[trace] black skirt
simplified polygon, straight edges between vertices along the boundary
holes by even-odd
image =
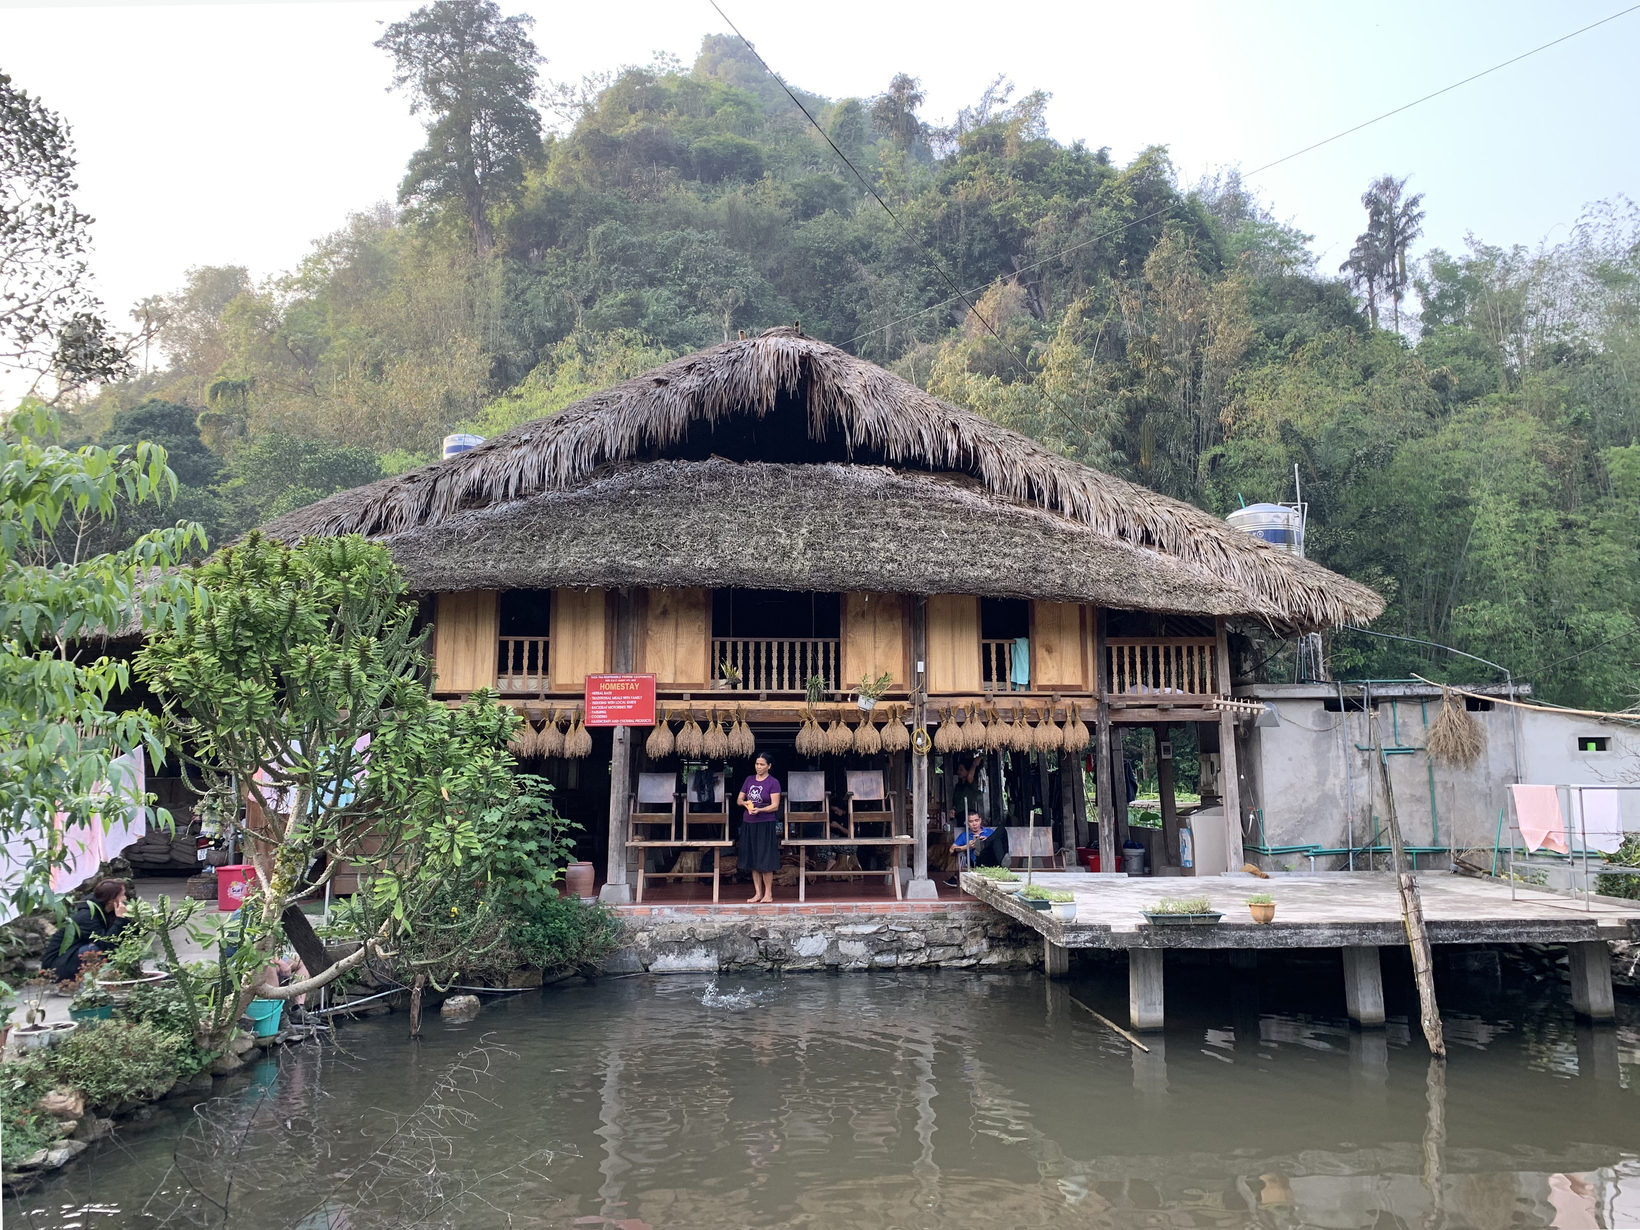
[[[778,821],[743,821],[740,828],[738,866],[740,870],[767,872],[778,871],[780,866],[780,852],[778,838]]]

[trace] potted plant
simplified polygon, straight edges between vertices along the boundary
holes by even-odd
[[[868,675],[863,677],[857,688],[856,704],[858,709],[865,712],[872,712],[878,702],[890,689],[892,682],[892,673],[884,672],[874,680]]]
[[[1044,911],[1051,910],[1056,918],[1066,922],[1075,918],[1075,898],[1073,892],[1032,885],[1025,888],[1021,893],[1021,899],[1031,908]]]
[[[1222,913],[1213,910],[1210,900],[1205,897],[1164,899],[1147,907],[1142,911],[1147,921],[1153,925],[1215,925],[1222,919]]]
[[[162,981],[171,976],[164,972],[146,970],[143,965],[152,951],[153,935],[148,925],[139,919],[126,929],[95,978],[96,986],[110,993],[116,1000],[136,987]]]
[[[3,1049],[10,1030],[10,1017],[17,999],[16,993],[8,983],[0,981],[0,1049]]]
[[[44,1001],[52,988],[54,980],[48,971],[41,971],[26,981],[19,991],[25,1009],[23,1023],[12,1029],[17,1051],[51,1048],[61,1038],[78,1027],[75,1021],[46,1022],[44,1018]]]
[[[69,1015],[72,1020],[78,1022],[93,1020],[107,1020],[112,1018],[115,1000],[112,994],[93,983],[87,985],[75,994],[69,1005]]]
[[[805,701],[811,705],[818,704],[824,700],[827,690],[827,678],[823,675],[816,673],[809,676],[805,682]]]
[[[1269,893],[1257,893],[1249,896],[1246,900],[1254,921],[1259,924],[1268,924],[1273,920],[1275,909],[1275,901],[1273,895]]]
[[[732,664],[725,658],[719,661],[717,677],[713,679],[712,686],[714,690],[737,690],[741,687],[743,676],[740,667]]]
[[[985,866],[970,869],[971,873],[977,875],[1001,892],[1009,894],[1019,893],[1026,885],[1014,872],[1006,868]]]

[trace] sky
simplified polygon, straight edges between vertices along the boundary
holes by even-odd
[[[81,208],[93,213],[97,288],[118,324],[138,299],[179,288],[189,267],[243,263],[259,279],[289,269],[351,213],[391,197],[423,130],[388,84],[388,60],[371,43],[415,5],[340,1],[276,4],[0,3],[0,69],[70,120],[77,141]],[[1108,147],[1120,162],[1152,143],[1168,146],[1185,182],[1222,166],[1255,168],[1623,9],[1624,0],[1523,3],[1512,0],[1379,1],[1371,6],[1277,0],[1129,5],[1049,2],[1015,5],[830,0],[821,7],[718,2],[788,81],[830,97],[874,95],[900,70],[922,78],[928,119],[951,118],[997,75],[1054,95],[1046,116],[1054,138]],[[1321,269],[1335,270],[1365,222],[1359,199],[1369,179],[1391,172],[1426,194],[1426,247],[1460,248],[1468,232],[1499,245],[1563,240],[1587,202],[1640,193],[1640,98],[1632,72],[1640,47],[1640,10],[1410,110],[1252,177],[1251,184],[1280,218],[1313,235]],[[569,80],[669,52],[691,62],[703,36],[728,30],[708,0],[576,5],[501,0],[504,12],[531,12],[548,79]]]

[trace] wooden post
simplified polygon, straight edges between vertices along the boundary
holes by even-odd
[[[1095,740],[1095,767],[1098,825],[1098,839],[1101,872],[1109,873],[1119,871],[1115,818],[1115,788],[1112,781],[1112,733],[1110,716],[1108,659],[1106,643],[1107,612],[1101,607],[1096,613],[1095,630],[1095,671],[1097,698],[1097,710]]]
[[[1072,830],[1075,846],[1088,847],[1090,833],[1086,810],[1086,790],[1084,776],[1084,762],[1085,752],[1079,752],[1073,756],[1068,753],[1062,763],[1062,770],[1067,776],[1070,793],[1070,803],[1074,824]]]
[[[1420,1021],[1427,1044],[1435,1058],[1445,1059],[1446,1053],[1443,1030],[1434,988],[1431,947],[1425,927],[1415,875],[1408,869],[1387,762],[1380,744],[1376,710],[1369,705],[1367,714],[1369,738],[1384,793],[1384,813],[1391,840],[1392,865],[1397,878],[1404,923],[1412,956],[1416,986],[1420,1002]]]
[[[1236,724],[1232,712],[1222,711],[1220,718],[1220,793],[1225,813],[1227,866],[1231,872],[1239,871],[1246,861],[1243,845],[1239,766],[1236,748]],[[1216,621],[1217,694],[1227,698],[1234,694],[1225,618],[1219,617]]]
[[[631,753],[632,733],[630,727],[618,726],[612,730],[611,785],[608,834],[606,883],[600,891],[600,900],[606,904],[627,904],[631,902],[631,888],[627,877],[628,842],[631,802]],[[631,672],[634,663],[636,622],[632,591],[623,586],[616,594],[615,638],[613,664],[615,673]]]
[[[1164,724],[1152,726],[1157,758],[1158,788],[1167,862],[1169,866],[1179,867],[1181,858],[1179,824],[1176,805],[1173,760],[1162,756],[1162,745],[1169,740],[1170,727]]]
[[[911,899],[938,899],[938,890],[928,876],[929,755],[912,751],[912,789],[913,861],[912,878],[905,894]],[[925,730],[927,714],[927,596],[918,595],[914,600],[912,624],[912,667],[913,732]]]

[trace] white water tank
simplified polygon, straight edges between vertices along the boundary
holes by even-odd
[[[1259,538],[1277,548],[1302,557],[1304,553],[1304,530],[1303,517],[1299,508],[1290,505],[1267,503],[1258,503],[1232,511],[1226,519],[1230,525]]]
[[[473,449],[486,441],[484,437],[467,433],[454,433],[444,437],[442,445],[442,455],[445,460]]]

